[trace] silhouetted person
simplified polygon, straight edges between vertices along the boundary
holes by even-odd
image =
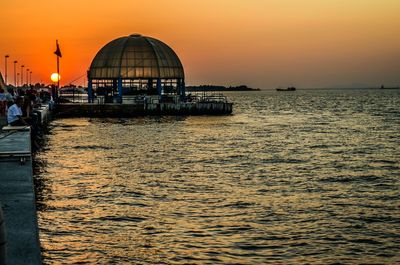
[[[23,98],[19,97],[18,97],[13,105],[8,109],[7,120],[9,125],[14,126],[25,126],[29,124],[24,120],[21,108],[23,105]]]

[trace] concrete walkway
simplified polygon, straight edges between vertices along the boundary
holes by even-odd
[[[21,131],[9,131],[0,133],[0,202],[3,209],[6,234],[6,256],[7,264],[13,265],[26,264],[41,264],[41,257],[35,201],[32,167],[32,161],[30,137],[30,129]]]

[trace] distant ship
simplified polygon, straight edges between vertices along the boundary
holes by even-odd
[[[294,87],[290,87],[286,88],[277,88],[276,91],[294,91],[297,89]]]
[[[384,85],[383,85],[379,88],[382,89],[400,89],[400,87],[384,87]]]

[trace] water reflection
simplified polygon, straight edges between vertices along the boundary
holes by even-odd
[[[40,233],[45,263],[158,264],[241,264],[368,263],[394,263],[399,259],[400,203],[399,186],[400,130],[399,94],[395,92],[381,94],[381,91],[298,91],[294,94],[282,94],[270,92],[239,93],[230,95],[235,102],[235,115],[220,117],[163,117],[124,119],[64,119],[53,122],[46,149],[37,156],[41,163],[38,178],[42,184],[38,197]]]

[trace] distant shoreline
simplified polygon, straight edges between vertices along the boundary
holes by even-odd
[[[234,86],[224,87],[226,86],[207,85],[201,85],[199,86],[186,86],[186,91],[259,91],[262,89],[256,88],[252,88],[245,86],[247,85]]]
[[[276,91],[276,88],[268,88],[264,89],[256,88],[251,88],[245,85],[233,86],[225,87],[227,86],[209,85],[200,85],[198,86],[186,86],[186,91],[189,92],[215,91],[227,91],[233,92],[238,91]],[[301,90],[373,90],[377,89],[384,90],[400,90],[400,87],[383,87],[385,88],[377,87],[311,87],[309,88],[301,88]]]

